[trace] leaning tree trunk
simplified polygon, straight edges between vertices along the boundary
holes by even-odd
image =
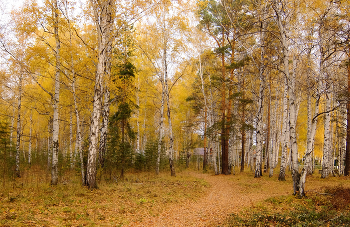
[[[93,109],[91,118],[90,133],[90,139],[88,152],[87,175],[87,184],[89,188],[97,188],[96,175],[96,170],[97,166],[96,164],[97,154],[98,134],[100,117],[101,107],[102,85],[102,81],[110,77],[111,67],[110,59],[111,61],[112,43],[112,34],[113,16],[114,0],[108,0],[102,1],[94,0],[90,0],[93,7],[95,24],[98,35],[98,61],[95,82],[93,104]]]

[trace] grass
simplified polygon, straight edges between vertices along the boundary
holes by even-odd
[[[110,180],[100,173],[99,178],[99,189],[91,190],[80,185],[80,177],[74,172],[66,172],[61,176],[59,186],[50,186],[50,177],[48,173],[34,166],[24,172],[21,178],[0,183],[0,226],[123,226],[136,222],[140,223],[153,216],[158,216],[170,206],[178,204],[183,207],[189,200],[194,201],[208,194],[209,184],[200,178],[202,174],[185,171],[177,171],[177,177],[170,177],[168,172],[157,175],[150,173],[137,173],[127,174],[123,181]],[[211,176],[221,178],[226,181],[231,181],[238,195],[245,195],[247,199],[241,201],[243,209],[239,208],[226,221],[224,226],[323,226],[328,225],[333,226],[350,225],[350,179],[345,177],[330,177],[326,179],[321,179],[319,174],[307,177],[306,188],[307,198],[292,197],[292,180],[289,173],[287,173],[286,181],[280,182],[276,173],[271,179],[266,173],[260,178],[254,178],[254,173],[247,170],[243,173],[236,172],[236,175],[226,176]]]
[[[46,176],[39,177],[41,171],[34,169],[22,177],[10,183],[8,182],[5,187],[0,188],[0,226],[25,226],[29,225],[52,226],[78,226],[82,225],[87,226],[122,226],[136,221],[140,222],[146,217],[159,215],[169,204],[181,203],[187,200],[197,200],[208,186],[208,184],[202,180],[191,176],[185,173],[178,173],[177,177],[171,177],[166,173],[162,173],[157,176],[151,173],[134,173],[126,176],[124,181],[115,182],[101,181],[97,190],[90,190],[80,185],[80,179],[72,173],[65,174],[66,177],[61,179],[60,185],[55,186],[51,186]],[[33,174],[36,170],[38,174]]]
[[[223,226],[350,226],[350,185],[349,178],[343,177],[330,177],[326,179],[322,179],[316,174],[312,176],[308,176],[306,185],[307,193],[307,197],[300,198],[299,196],[288,195],[284,196],[273,196],[263,201],[253,205],[239,212],[231,214]],[[254,183],[240,182],[241,186],[246,188],[250,191],[259,189],[266,194],[266,184],[270,185],[272,193],[274,189],[275,180],[266,178],[261,181],[255,181]],[[291,178],[285,182],[280,182],[280,186],[275,188],[280,188],[287,182],[291,190]]]

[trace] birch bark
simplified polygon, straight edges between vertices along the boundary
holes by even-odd
[[[58,12],[59,12],[57,0],[55,0],[53,5],[54,27],[54,35],[56,44],[55,51],[56,68],[55,71],[55,91],[53,97],[53,116],[52,139],[52,154],[51,177],[51,185],[58,185],[58,162],[59,140],[59,104],[60,82],[60,72],[61,68],[60,63],[60,42],[58,28],[59,19],[58,18]]]
[[[160,119],[159,130],[158,147],[157,157],[156,168],[156,173],[158,176],[159,172],[160,165],[161,151],[164,134],[164,107],[165,91],[163,78],[160,78],[162,86],[161,106],[160,111]]]
[[[299,189],[300,176],[299,172],[298,157],[297,142],[296,133],[297,111],[295,92],[296,67],[296,59],[294,55],[293,56],[293,72],[291,78],[290,76],[289,97],[290,116],[289,129],[290,133],[291,153],[291,165],[293,180],[294,193],[295,193],[300,190]]]
[[[48,150],[47,152],[48,154],[47,167],[49,171],[51,169],[52,157],[52,117],[49,117],[48,124]]]
[[[281,161],[279,177],[278,179],[281,181],[285,181],[285,174],[287,162],[288,142],[289,141],[288,136],[288,118],[289,120],[288,114],[289,116],[288,109],[288,80],[286,76],[285,75],[284,84],[283,103],[283,114],[282,133],[282,148]]]
[[[290,79],[289,72],[289,47],[286,35],[286,30],[283,24],[279,9],[277,9],[277,1],[274,1],[273,6],[275,12],[277,24],[278,26],[281,38],[281,42],[283,49],[284,74],[285,78],[284,82],[285,82],[284,86],[283,107],[283,141],[282,148],[281,163],[279,177],[280,182],[285,180],[285,173],[287,162],[287,156],[288,142],[290,134],[289,135],[290,132],[288,128],[288,121],[289,117],[288,108],[288,89],[289,91],[288,82],[289,77]]]
[[[140,137],[140,123],[139,121],[140,117],[139,104],[140,106],[139,99],[139,92],[140,88],[139,77],[137,77],[137,84],[136,99],[137,111],[136,115],[137,117],[137,126],[136,143],[136,154],[140,154],[140,142],[141,144]]]
[[[102,111],[102,126],[100,130],[100,135],[99,154],[99,162],[102,168],[104,167],[105,158],[107,147],[107,137],[109,120],[110,108],[110,92],[108,87],[107,84],[106,84],[104,88],[104,103]]]
[[[255,175],[254,177],[258,178],[263,175],[262,174],[262,163],[261,161],[262,157],[263,135],[263,104],[264,96],[265,78],[264,74],[265,66],[264,68],[265,60],[265,56],[264,45],[265,39],[264,26],[265,22],[260,22],[261,24],[260,30],[261,44],[261,60],[259,69],[259,73],[260,85],[259,90],[258,107],[256,120],[257,124],[256,137],[257,142],[256,155],[256,162]]]
[[[174,152],[173,147],[174,141],[173,137],[172,124],[171,118],[170,101],[170,96],[169,92],[168,85],[167,71],[165,71],[165,89],[167,105],[167,115],[168,119],[169,135],[169,161],[171,173],[171,176],[176,176],[175,172],[174,159]],[[165,70],[167,68],[166,66]]]
[[[28,164],[31,165],[32,159],[32,148],[31,150],[32,146],[32,132],[33,122],[32,113],[31,111],[30,118],[30,127],[29,138],[28,153]]]
[[[72,170],[74,166],[74,155],[72,147],[73,135],[73,119],[72,112],[70,109],[70,117],[69,134],[69,146],[70,162],[70,166]]]
[[[114,19],[113,18],[114,0],[90,0],[92,5],[93,9],[95,24],[98,36],[98,61],[95,82],[93,104],[93,109],[91,118],[90,133],[90,139],[88,152],[87,175],[87,184],[89,188],[97,188],[96,175],[97,164],[96,162],[97,156],[98,133],[101,108],[102,84],[103,79],[109,78],[111,70],[111,66],[110,62],[112,49],[112,27]]]
[[[332,149],[331,138],[331,128],[330,113],[328,112],[329,113],[325,113],[324,128],[324,143],[323,152],[322,171],[321,178],[327,178],[332,171],[331,167],[330,169],[331,163],[331,158],[332,154],[331,149]],[[329,111],[331,108],[331,102],[330,93],[326,94],[326,100],[325,111]]]
[[[201,88],[203,96],[204,102],[204,109],[205,113],[204,120],[204,155],[203,166],[203,170],[206,170],[207,160],[207,137],[206,133],[207,129],[207,114],[209,111],[208,112],[207,99],[206,94],[204,86],[203,72],[202,65],[201,56],[199,56],[199,73],[201,81]]]
[[[16,115],[15,117],[16,112],[15,114],[15,108],[16,110],[14,103],[13,105],[13,113],[11,118],[11,122],[10,135],[10,157],[12,157],[12,152],[13,138],[14,124],[15,119]]]
[[[22,88],[22,75],[19,76],[18,86],[19,90],[18,95],[17,116],[17,122],[16,131],[17,135],[16,142],[16,156],[15,160],[16,164],[15,171],[17,177],[21,177],[20,170],[20,149],[21,131],[21,106]]]

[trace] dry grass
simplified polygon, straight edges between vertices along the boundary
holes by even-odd
[[[30,171],[26,171],[22,178],[0,184],[0,226],[120,226],[212,226],[225,225],[227,216],[233,213],[237,215],[243,210],[250,211],[254,209],[263,210],[266,214],[272,210],[278,212],[293,211],[293,202],[296,198],[292,195],[292,185],[290,173],[287,173],[287,179],[283,182],[279,182],[276,175],[270,179],[267,175],[256,179],[251,171],[227,176],[222,175],[218,176],[190,171],[178,172],[176,177],[170,177],[168,173],[163,173],[158,176],[152,173],[134,173],[126,175],[125,180],[117,183],[101,179],[97,190],[90,190],[80,185],[80,178],[73,172],[65,173],[57,187],[49,184],[50,176],[40,169],[32,167]],[[343,177],[331,177],[327,179],[321,179],[319,175],[307,176],[306,193],[311,196],[327,189],[331,195],[334,187],[338,185],[337,195],[344,199],[339,206],[348,208],[348,191],[340,189],[350,187],[350,179]],[[304,204],[309,204],[310,200],[304,200]],[[236,226],[230,222],[230,226]]]
[[[306,186],[306,197],[301,198],[298,196],[292,196],[292,180],[289,172],[285,182],[278,182],[277,177],[269,178],[265,176],[256,181],[252,180],[248,184],[244,179],[241,185],[254,197],[254,191],[260,190],[261,194],[269,194],[270,198],[259,201],[238,211],[236,210],[232,211],[229,218],[220,226],[350,226],[350,178],[346,177],[330,177],[326,179],[321,179],[319,174],[315,174],[307,177]]]
[[[127,175],[123,182],[116,183],[100,182],[98,190],[89,190],[85,187],[80,186],[79,178],[71,174],[62,179],[58,186],[51,186],[48,182],[45,176],[38,180],[32,172],[1,189],[0,194],[0,225],[7,226],[35,226],[63,226],[94,225],[110,226],[127,225],[131,222],[137,221],[141,221],[144,217],[155,216],[159,215],[169,204],[180,203],[189,200],[197,200],[208,185],[203,180],[189,176],[182,176],[181,173],[175,178],[168,176],[168,174],[163,173],[158,176],[150,173],[135,173],[131,175]]]

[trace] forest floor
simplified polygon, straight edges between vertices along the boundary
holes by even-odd
[[[251,206],[257,202],[273,196],[277,196],[291,194],[291,190],[290,183],[286,182],[280,182],[264,178],[256,179],[252,178],[248,179],[246,174],[232,176],[203,174],[192,172],[182,173],[187,174],[204,180],[209,183],[210,187],[209,189],[205,191],[200,199],[194,201],[188,200],[180,204],[174,204],[170,206],[163,212],[159,216],[146,218],[140,222],[132,223],[131,226],[209,226],[213,225],[217,226],[224,223],[228,214],[240,211],[242,208]]]
[[[260,222],[255,222],[250,225],[262,224],[261,218],[272,218],[264,216],[270,209],[282,211],[291,207],[298,203],[320,204],[320,206],[325,206],[323,202],[312,200],[312,198],[302,199],[293,196],[291,177],[288,172],[286,181],[281,182],[277,180],[277,175],[270,178],[266,175],[260,178],[255,178],[252,172],[248,171],[234,175],[215,175],[208,173],[201,173],[194,171],[179,171],[176,177],[170,177],[168,173],[163,173],[157,176],[152,173],[129,173],[124,181],[106,180],[101,179],[98,190],[90,190],[85,187],[80,186],[79,179],[74,173],[63,176],[58,186],[49,185],[49,175],[42,174],[39,170],[31,169],[19,179],[0,184],[0,226],[231,226],[244,225],[248,221],[240,216],[245,211],[244,217],[254,220],[246,213],[258,209],[258,215]],[[322,180],[318,174],[307,177],[306,190],[307,195],[329,195],[323,191],[328,187],[341,187],[350,188],[350,179],[343,177],[330,177]],[[348,210],[349,197],[342,209]]]
[[[262,206],[262,204],[272,198],[288,197],[297,198],[291,195],[293,194],[291,177],[287,177],[286,181],[281,182],[277,180],[277,176],[270,178],[266,175],[260,178],[254,178],[252,173],[239,173],[236,175],[219,175],[203,174],[192,172],[182,173],[187,174],[204,180],[209,183],[210,188],[204,192],[203,196],[199,200],[193,201],[189,201],[179,204],[174,204],[168,207],[159,216],[147,218],[139,222],[131,223],[131,226],[227,226],[225,225],[233,226],[244,225],[244,223],[232,223],[230,216],[239,214],[243,211],[246,211],[257,206]],[[350,179],[346,178],[334,178],[322,179],[316,174],[313,176],[309,176],[306,186],[306,193],[313,193],[318,192],[322,193],[325,188],[335,186],[350,187]],[[284,206],[280,204],[280,208]]]

